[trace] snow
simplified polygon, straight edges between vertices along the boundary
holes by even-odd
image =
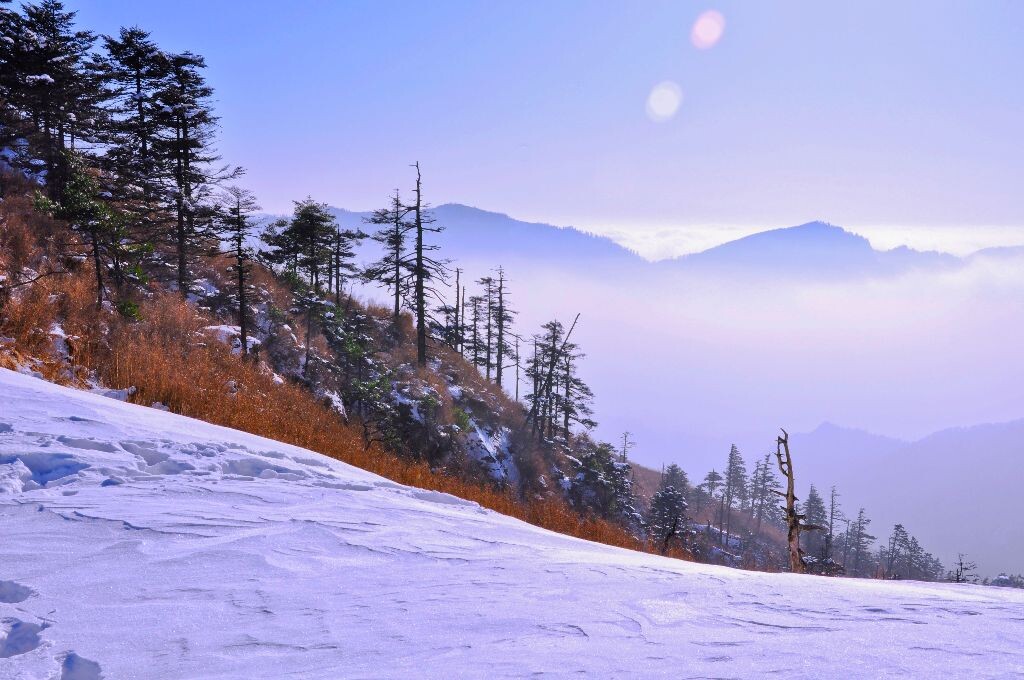
[[[241,326],[223,324],[206,326],[203,330],[212,335],[220,342],[231,346],[234,354],[240,354],[241,350]],[[248,351],[252,351],[263,343],[257,338],[247,336]]]
[[[485,468],[491,478],[497,481],[506,483],[515,488],[519,481],[519,473],[510,451],[510,430],[504,426],[495,432],[470,417],[469,421],[471,429],[467,434],[467,452]]]
[[[522,677],[533,674],[604,677],[1006,677],[1024,673],[1024,591],[966,585],[888,582],[758,573],[694,564],[597,545],[538,529],[445,494],[409,488],[302,449],[0,369],[0,678],[37,678]]]

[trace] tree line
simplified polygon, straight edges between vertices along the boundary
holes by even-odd
[[[763,567],[769,562],[784,563],[783,557],[773,554],[764,534],[765,527],[786,528],[786,508],[776,500],[784,495],[771,451],[759,458],[750,473],[738,448],[734,444],[728,453],[723,474],[713,469],[695,487],[678,464],[669,464],[662,472],[658,489],[652,496],[647,521],[649,536],[663,551],[676,544],[698,552],[708,557],[720,556],[729,564],[751,563]],[[808,529],[799,533],[800,556],[807,572],[828,575],[844,574],[858,577],[927,580],[957,580],[972,571],[973,565],[962,558],[957,568],[949,570],[900,524],[896,524],[888,537],[876,544],[878,537],[871,533],[871,520],[863,506],[850,516],[843,509],[837,487],[833,486],[826,499],[812,483],[805,499],[796,504],[799,522]]]

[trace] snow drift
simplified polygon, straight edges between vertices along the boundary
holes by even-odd
[[[136,678],[521,677],[536,673],[606,677],[817,677],[942,676],[996,677],[1024,673],[1024,592],[974,586],[853,580],[742,572],[615,549],[547,532],[445,494],[408,488],[303,449],[0,370],[0,678]]]

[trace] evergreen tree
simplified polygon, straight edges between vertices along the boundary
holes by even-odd
[[[747,481],[747,474],[744,460],[737,447],[732,445],[729,453],[724,480],[724,486],[720,504],[719,525],[720,530],[724,531],[724,541],[723,545],[727,544],[731,531],[732,510],[737,503],[743,505],[748,496]]]
[[[849,549],[851,564],[851,574],[855,576],[867,576],[871,574],[871,543],[877,538],[867,532],[871,521],[867,516],[864,508],[860,508],[857,517],[848,530],[849,536]]]
[[[828,526],[828,516],[824,501],[812,483],[809,490],[807,498],[801,509],[806,524],[824,528]],[[824,552],[825,537],[821,531],[807,531],[801,533],[801,540],[803,549],[806,554],[816,558]]]
[[[391,290],[393,301],[393,318],[396,324],[400,314],[402,301],[407,297],[415,263],[414,253],[409,251],[407,242],[411,231],[415,228],[415,224],[408,219],[411,209],[402,203],[399,192],[396,190],[388,207],[374,211],[371,217],[367,218],[368,223],[380,228],[369,237],[382,246],[384,253],[380,259],[368,266],[364,272],[364,276],[367,280],[376,282]]]
[[[713,468],[705,477],[698,487],[706,497],[709,502],[717,500],[716,492],[721,487],[724,477]]]
[[[669,551],[671,541],[683,535],[686,522],[685,512],[687,508],[684,491],[672,485],[664,485],[652,496],[647,520],[648,532],[663,555]]]
[[[210,204],[213,188],[223,181],[240,176],[241,170],[214,166],[220,159],[212,147],[217,120],[212,108],[212,91],[201,72],[206,66],[204,57],[188,52],[167,56],[167,74],[156,98],[155,123],[159,132],[153,143],[153,151],[170,182],[164,191],[166,206],[175,216],[172,239],[177,258],[177,284],[182,295],[187,295],[190,280],[189,263],[212,235],[210,229],[213,210]]]
[[[170,64],[167,57],[151,39],[149,33],[137,27],[121,29],[118,37],[104,37],[105,57],[101,63],[104,80],[110,91],[108,147],[103,159],[104,167],[116,176],[113,196],[135,213],[138,221],[151,229],[158,216],[154,210],[154,201],[160,193],[164,170],[155,152],[159,132],[158,115],[164,105],[158,100],[167,85]]]
[[[593,413],[592,404],[594,396],[590,388],[578,375],[576,370],[577,361],[585,355],[576,351],[576,346],[571,343],[562,347],[561,370],[559,380],[559,386],[561,390],[558,401],[562,424],[562,433],[565,441],[569,442],[572,426],[579,425],[585,430],[593,429],[597,424],[592,418]]]
[[[660,488],[672,487],[684,494],[684,498],[688,496],[690,491],[690,483],[686,473],[681,467],[674,463],[670,463],[663,471],[660,484]]]
[[[30,165],[37,157],[43,166],[49,198],[60,201],[71,171],[65,150],[81,152],[80,142],[95,143],[102,123],[101,104],[107,93],[100,85],[99,74],[90,52],[97,37],[91,32],[74,30],[75,12],[67,11],[59,0],[44,0],[41,4],[23,4],[21,16],[6,11],[2,34],[4,64],[0,72],[0,92],[6,101],[8,124],[17,122],[18,131],[29,143],[24,162]]]
[[[319,287],[321,274],[330,267],[338,227],[326,204],[317,202],[309,197],[303,200],[294,202],[293,216],[287,231],[288,237],[293,241],[296,254],[296,265],[298,272],[305,271],[307,283],[315,290]]]
[[[340,308],[340,299],[346,279],[359,275],[359,268],[355,262],[356,248],[359,242],[366,238],[367,234],[358,229],[344,229],[335,223],[335,232],[330,248],[328,272],[328,293],[333,287],[335,299],[335,306]]]
[[[480,365],[487,380],[491,379],[494,362],[493,342],[494,336],[494,319],[496,307],[495,300],[496,287],[494,279],[489,276],[481,277],[476,283],[482,288],[481,301],[480,320],[483,324],[483,329],[479,332],[479,337],[483,347],[479,353]]]
[[[553,441],[560,434],[565,442],[569,441],[572,426],[577,424],[588,430],[597,424],[591,419],[593,394],[589,387],[577,374],[577,362],[583,355],[570,339],[572,329],[567,333],[561,323],[556,320],[544,324],[541,333],[534,336],[535,349],[534,356],[527,364],[527,375],[533,382],[533,392],[526,397],[532,403],[528,420],[532,422],[533,433]]]
[[[258,252],[262,260],[271,265],[283,266],[286,272],[293,277],[298,277],[298,267],[299,245],[292,237],[289,220],[282,218],[269,223],[264,229],[260,236],[260,240],[266,246]]]
[[[422,179],[418,161],[412,166],[416,168],[415,199],[412,209],[415,229],[415,241],[414,262],[412,271],[414,308],[417,327],[417,364],[425,367],[427,360],[427,297],[431,296],[439,299],[439,293],[433,284],[437,281],[444,282],[446,272],[444,263],[431,257],[429,253],[437,249],[436,245],[426,243],[426,235],[440,232],[443,228],[431,226],[435,221],[429,211],[429,205],[424,202],[422,195]]]
[[[517,352],[514,352],[508,341],[512,334],[511,325],[516,313],[510,306],[508,300],[507,280],[503,269],[499,265],[495,304],[494,323],[496,338],[495,382],[500,388],[503,383],[503,371],[506,366],[506,360],[518,361]]]
[[[248,302],[251,290],[250,275],[252,268],[253,251],[247,242],[253,231],[252,215],[260,209],[253,194],[247,190],[234,186],[226,188],[222,198],[222,211],[219,215],[218,225],[221,235],[230,245],[230,255],[234,262],[230,269],[236,284],[235,292],[238,302],[238,317],[242,356],[248,356],[249,315]]]
[[[781,512],[778,505],[775,501],[775,496],[781,492],[781,486],[775,474],[775,468],[771,459],[772,453],[768,452],[756,465],[751,480],[751,512],[755,527],[755,536],[760,536],[763,522],[776,523],[782,521]]]
[[[908,533],[902,524],[896,524],[894,527],[887,544],[885,552],[886,561],[885,566],[885,573],[890,578],[899,576],[901,573],[907,571],[907,565],[908,547],[910,538]]]
[[[827,526],[827,532],[825,536],[823,547],[822,559],[827,561],[834,559],[835,533],[835,528],[836,522],[844,518],[841,509],[838,504],[838,499],[839,495],[834,484],[831,489]]]
[[[570,501],[578,508],[589,510],[601,517],[610,520],[638,524],[641,519],[635,508],[635,498],[632,487],[630,466],[616,460],[614,447],[606,443],[595,444],[585,437],[577,442],[576,456],[569,459],[574,468],[570,477],[569,494]]]

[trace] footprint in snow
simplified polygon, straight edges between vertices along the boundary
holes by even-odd
[[[0,603],[5,603],[12,604],[22,602],[34,594],[33,590],[14,581],[0,580]]]
[[[15,618],[3,619],[3,626],[6,630],[6,635],[0,641],[0,658],[8,658],[30,652],[37,648],[41,643],[40,632],[46,628],[46,624],[36,624],[22,621]]]
[[[61,671],[60,680],[102,680],[101,669],[100,665],[94,661],[82,657],[70,651],[65,657],[61,666]]]

